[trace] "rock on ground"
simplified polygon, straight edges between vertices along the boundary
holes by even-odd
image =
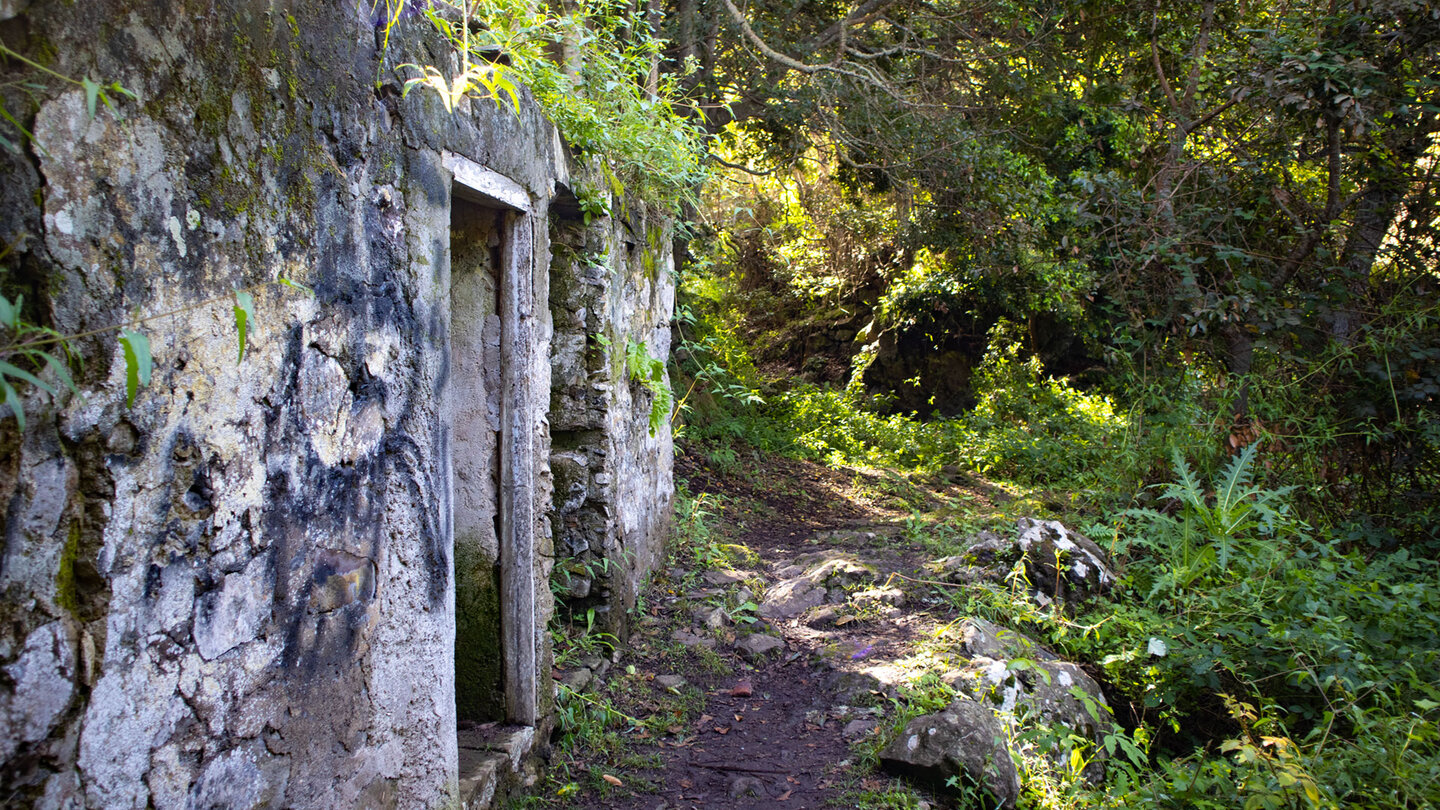
[[[1036,562],[1044,576],[1038,586],[1057,597],[1065,596],[1067,591],[1077,590],[1086,595],[1107,591],[1114,585],[1116,579],[1109,566],[1105,552],[1089,538],[1066,527],[1058,521],[1038,521],[1022,517],[1017,522],[1017,545]]]
[[[1056,521],[1041,521],[1021,517],[1016,523],[1015,534],[1009,538],[985,530],[975,535],[964,553],[929,563],[930,570],[950,581],[972,583],[982,579],[1001,580],[1018,561],[1025,558],[1031,582],[1042,591],[1057,598],[1089,596],[1110,590],[1116,581],[1104,551],[1090,539]]]
[[[760,633],[745,636],[737,641],[735,646],[744,657],[753,660],[758,659],[769,653],[783,648],[784,642],[776,636]]]
[[[768,619],[789,619],[828,602],[837,603],[845,601],[844,590],[861,583],[872,583],[879,579],[878,571],[873,566],[836,551],[824,551],[800,556],[793,565],[783,567],[780,573],[783,579],[768,589],[758,611],[761,616]]]
[[[1056,657],[1053,653],[1025,635],[982,618],[975,617],[964,620],[958,629],[962,651],[971,658],[981,657],[999,660],[1022,658],[1053,661]]]
[[[880,754],[881,766],[892,772],[909,778],[939,791],[945,790],[947,781],[954,777],[960,784],[978,787],[1004,808],[1014,808],[1020,795],[1021,785],[1019,776],[1008,750],[1002,723],[987,705],[958,698],[941,713],[919,717],[909,722],[903,732]]]
[[[1076,664],[1054,659],[1051,653],[1052,660],[1027,660],[1021,667],[1012,662],[982,657],[974,659],[966,669],[947,674],[943,678],[960,692],[995,708],[1002,720],[1015,726],[1029,726],[1037,722],[1049,725],[1063,725],[1078,735],[1097,743],[1112,724],[1109,709],[1099,684]],[[1092,783],[1103,780],[1107,755],[1102,745],[1092,748],[1092,756],[1083,776]],[[1056,751],[1057,764],[1065,767],[1068,756],[1067,749]]]

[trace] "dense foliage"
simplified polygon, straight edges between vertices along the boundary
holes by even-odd
[[[1118,395],[1145,389],[1161,397],[1204,381],[1203,415],[1218,443],[1268,439],[1270,466],[1332,517],[1361,517],[1394,533],[1389,542],[1434,542],[1433,495],[1440,481],[1436,396],[1440,391],[1440,288],[1436,274],[1436,134],[1440,129],[1440,6],[1428,0],[1367,0],[1319,7],[1203,0],[1100,4],[1075,0],[1033,4],[873,0],[853,6],[796,2],[736,8],[723,0],[687,0],[668,16],[675,58],[695,57],[703,69],[690,81],[723,129],[728,161],[770,174],[748,179],[733,173],[711,218],[744,294],[759,300],[748,334],[792,349],[756,355],[800,367],[811,361],[803,325],[818,320],[867,328],[838,361],[881,357],[860,375],[872,393],[897,394],[890,410],[957,413],[977,403],[973,383],[951,384],[952,362],[897,362],[895,356],[955,352],[977,363],[1001,319],[1017,323],[1047,372]]]
[[[1083,766],[1100,754],[1094,742],[1043,728],[1015,742],[1030,807],[1427,807],[1440,799],[1440,596],[1434,588],[1440,568],[1422,547],[1392,548],[1392,534],[1372,524],[1332,520],[1309,506],[1296,486],[1275,486],[1274,452],[1255,442],[1231,454],[1217,454],[1206,436],[1214,427],[1196,420],[1209,393],[1201,380],[1159,402],[1136,391],[1126,398],[1099,396],[1044,374],[1036,357],[1023,352],[1012,324],[997,325],[976,377],[977,407],[951,420],[876,413],[873,398],[862,392],[778,379],[757,368],[738,333],[735,284],[712,276],[687,280],[691,295],[680,367],[697,381],[687,402],[682,451],[703,457],[711,468],[744,476],[747,452],[777,452],[839,466],[885,468],[888,475],[979,474],[1021,497],[993,519],[999,528],[1016,515],[1048,514],[1080,526],[1112,554],[1122,582],[1112,594],[1067,608],[1036,596],[1022,560],[1004,586],[982,584],[936,594],[955,599],[963,614],[985,616],[1044,639],[1071,660],[1088,661],[1108,684],[1117,724],[1098,743],[1109,760],[1106,783],[1086,784]],[[928,516],[916,510],[909,537],[944,555],[962,550],[977,517],[964,509]],[[1056,750],[1071,752],[1070,767],[1056,766]],[[927,706],[922,683],[908,700]]]
[[[749,446],[842,465],[979,473],[1027,495],[1020,503],[1078,524],[1115,554],[1123,587],[1072,614],[1036,602],[1022,586],[967,592],[964,608],[1028,630],[1105,674],[1122,727],[1104,739],[1111,775],[1098,787],[1035,751],[1069,747],[1080,765],[1097,753],[1076,739],[1031,739],[1021,747],[1030,806],[1289,807],[1425,807],[1440,801],[1440,707],[1436,493],[1440,488],[1440,281],[1435,253],[1440,5],[1422,0],[1371,0],[1318,7],[1191,0],[1148,4],[908,2],[733,4],[698,0],[676,4],[674,53],[699,56],[698,95],[729,104],[716,120],[731,170],[710,187],[705,232],[685,281],[690,316],[678,366],[698,382],[686,405],[685,449],[722,469],[739,469]],[[969,518],[920,519],[914,536],[943,550],[975,527]]]
[[[451,72],[434,65],[402,64],[398,69],[407,76],[405,91],[421,86],[433,89],[451,111],[466,96],[518,107],[520,87],[527,87],[576,153],[584,159],[593,159],[606,182],[586,199],[600,213],[599,195],[631,196],[674,209],[692,198],[704,176],[704,131],[685,113],[681,72],[658,70],[663,41],[656,37],[649,14],[613,0],[584,0],[556,8],[528,0],[435,0],[422,6],[426,19],[454,45],[459,67]],[[386,0],[386,36],[412,12],[412,4]]]

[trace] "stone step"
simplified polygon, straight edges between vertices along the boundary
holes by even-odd
[[[462,810],[488,810],[493,807],[497,795],[502,795],[520,781],[521,764],[534,745],[535,731],[534,727],[502,727],[486,726],[459,730],[458,735],[459,773],[459,797]]]

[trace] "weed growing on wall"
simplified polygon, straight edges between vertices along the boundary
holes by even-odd
[[[638,383],[651,394],[651,406],[648,419],[649,433],[653,437],[662,425],[669,419],[674,401],[673,395],[665,376],[665,362],[650,355],[645,342],[628,339],[626,346],[626,367],[631,380]]]
[[[628,194],[674,212],[693,198],[705,173],[705,134],[680,88],[681,75],[657,69],[665,41],[656,37],[641,8],[608,0],[582,0],[561,10],[526,0],[435,0],[426,7],[425,15],[454,48],[460,64],[452,76],[434,65],[402,64],[406,92],[422,87],[437,94],[450,112],[466,96],[519,108],[518,84],[529,88],[544,111],[579,156],[596,158],[606,191],[621,199]],[[397,0],[386,0],[386,37],[403,16],[407,4]],[[587,218],[610,208],[596,203],[594,189],[582,196]]]

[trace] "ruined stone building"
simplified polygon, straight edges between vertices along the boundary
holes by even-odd
[[[638,583],[659,555],[671,500],[669,425],[650,431],[651,393],[631,379],[626,347],[666,357],[673,296],[667,223],[635,203],[587,225],[575,199],[583,171],[533,103],[467,102],[452,116],[427,92],[403,97],[389,65],[449,58],[421,23],[400,30],[386,52],[365,0],[0,0],[0,43],[76,82],[70,83],[8,58],[3,103],[34,135],[3,158],[0,222],[6,295],[24,294],[26,318],[71,336],[78,395],[23,388],[26,428],[8,413],[0,421],[0,805],[49,808],[482,807],[496,780],[547,743],[553,702],[548,625],[561,597],[620,635]],[[128,405],[122,323],[149,337],[153,374]],[[85,77],[133,91],[89,109]],[[254,297],[242,359],[236,322],[237,290]]]

